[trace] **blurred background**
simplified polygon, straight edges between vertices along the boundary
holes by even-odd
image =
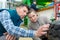
[[[34,1],[36,3],[36,10],[37,10],[37,14],[38,14],[38,16],[45,16],[48,17],[51,21],[54,21],[57,18],[57,13],[55,12],[55,8],[56,8],[55,2],[59,2],[60,0],[54,1],[54,0],[0,0],[0,9],[15,9],[16,8],[16,6],[20,5],[22,3],[28,5],[30,7],[31,7]],[[22,26],[20,26],[26,29],[28,28],[29,23],[30,23],[29,18],[26,15],[25,18],[23,20],[25,21],[21,24]],[[32,38],[23,38],[21,37],[19,38],[19,40],[32,40]],[[57,11],[58,12],[58,11]]]
[[[14,9],[17,5],[22,4],[20,3],[27,4],[28,6],[32,6],[30,5],[34,2],[36,2],[38,8],[42,8],[46,7],[44,8],[51,6],[53,6],[54,3],[53,0],[0,0],[0,9],[3,8],[12,9],[13,8]]]

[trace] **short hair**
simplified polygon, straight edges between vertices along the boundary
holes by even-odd
[[[19,4],[21,5],[17,5],[17,7],[23,6],[21,7],[25,6],[28,10],[29,12],[30,8],[28,5],[24,4]]]
[[[28,15],[32,12],[34,12],[36,15],[36,11],[35,10],[31,8],[28,12],[27,15]]]

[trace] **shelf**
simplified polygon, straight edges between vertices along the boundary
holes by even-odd
[[[43,8],[38,10],[37,12],[44,11],[55,7],[53,6],[45,8]]]

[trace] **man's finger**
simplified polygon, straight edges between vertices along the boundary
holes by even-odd
[[[47,34],[47,32],[41,32],[42,36],[43,35]]]
[[[8,34],[6,37],[6,40],[10,40],[12,36]]]
[[[6,40],[8,40],[9,36],[10,35],[6,35]]]
[[[11,35],[8,35],[9,38],[7,39],[10,40],[11,39]]]
[[[11,35],[10,40],[14,40],[14,36],[12,36]]]
[[[49,28],[49,24],[46,24],[42,26],[45,28]]]
[[[46,30],[50,30],[48,28],[44,28],[41,30],[45,31]]]
[[[14,37],[13,40],[16,40],[16,37]]]
[[[12,40],[12,36],[10,34],[8,40]]]
[[[6,32],[2,34],[6,35],[9,33]]]

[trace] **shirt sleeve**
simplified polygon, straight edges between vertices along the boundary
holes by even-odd
[[[33,30],[34,30],[32,22],[30,22],[29,25],[28,29]]]
[[[13,35],[17,37],[23,36],[26,37],[34,37],[34,32],[36,31],[30,30],[26,30],[22,28],[15,26],[10,18],[10,15],[8,11],[4,10],[5,11],[0,12],[0,20],[2,24],[9,34]]]

